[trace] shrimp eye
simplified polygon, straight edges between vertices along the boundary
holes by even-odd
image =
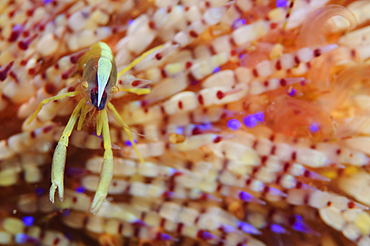
[[[88,83],[89,82],[85,81],[84,82],[83,81],[81,85],[84,90],[88,89]]]
[[[91,101],[94,107],[96,107],[98,111],[99,111],[105,108],[106,103],[107,99],[107,94],[105,90],[104,89],[103,95],[99,106],[98,103],[98,91],[97,87],[96,87],[91,90]]]
[[[113,86],[111,90],[111,93],[114,94],[118,93],[119,92],[119,88],[117,86]]]

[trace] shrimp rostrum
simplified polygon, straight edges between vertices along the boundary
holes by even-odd
[[[98,136],[102,134],[104,143],[104,159],[100,179],[95,196],[92,203],[90,211],[94,213],[98,211],[107,195],[108,191],[113,175],[113,152],[112,150],[107,111],[111,111],[127,133],[130,141],[141,163],[145,162],[140,154],[134,141],[128,126],[110,101],[113,95],[120,91],[125,91],[141,95],[149,93],[151,89],[145,88],[137,88],[119,89],[116,85],[118,77],[130,69],[147,56],[164,47],[159,46],[148,51],[134,61],[118,74],[116,65],[113,54],[109,46],[106,43],[100,42],[91,46],[88,52],[81,57],[79,61],[79,67],[83,70],[80,88],[72,92],[57,95],[43,100],[34,113],[29,119],[27,123],[30,123],[37,115],[44,104],[66,97],[81,96],[82,98],[74,109],[70,118],[61,136],[53,155],[51,177],[51,186],[49,196],[51,202],[54,203],[54,198],[57,188],[59,197],[62,202],[64,194],[64,173],[66,158],[66,151],[70,136],[76,123],[77,123],[77,130],[81,130],[87,114],[91,114],[96,115],[96,131]]]

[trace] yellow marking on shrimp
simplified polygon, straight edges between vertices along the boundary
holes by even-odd
[[[73,111],[54,152],[52,164],[51,179],[51,186],[49,196],[50,201],[54,203],[55,192],[58,190],[59,199],[62,201],[64,196],[64,172],[66,160],[66,153],[70,136],[77,122],[77,131],[81,129],[88,113],[96,115],[96,129],[97,135],[103,135],[104,151],[104,159],[99,182],[90,210],[93,214],[98,211],[107,195],[113,174],[113,157],[112,146],[109,129],[109,125],[106,105],[111,110],[128,135],[131,143],[141,163],[145,162],[138,150],[128,126],[113,105],[109,102],[113,94],[122,91],[133,93],[140,95],[148,94],[151,90],[147,88],[139,88],[119,89],[116,87],[117,79],[117,69],[113,54],[109,46],[102,42],[92,45],[87,53],[83,55],[79,61],[78,67],[83,70],[83,78],[80,84],[80,90],[61,94],[45,99],[40,103],[36,111],[28,119],[27,124],[34,120],[44,104],[67,97],[72,97],[78,95],[85,94]],[[133,67],[146,57],[159,49],[163,48],[163,46],[158,46],[144,53],[143,55],[136,59],[118,74],[118,77]]]
[[[158,46],[144,53],[143,55],[136,59],[130,64],[126,67],[119,73],[118,73],[117,77],[119,77],[132,68],[136,65],[146,57],[156,51],[163,48],[165,46],[161,45],[159,46]]]
[[[41,111],[43,105],[53,101],[56,100],[58,100],[67,97],[72,97],[77,95],[81,92],[77,91],[73,91],[75,92],[71,92],[58,95],[48,98],[45,99],[41,101],[41,102],[36,110],[29,119],[28,118],[27,124],[31,123],[35,118],[39,112],[40,111]]]

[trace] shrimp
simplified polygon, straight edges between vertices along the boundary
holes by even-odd
[[[123,91],[130,92],[139,95],[149,94],[150,88],[137,88],[119,89],[116,85],[118,77],[129,70],[146,57],[159,49],[163,48],[163,46],[158,46],[148,51],[134,61],[117,74],[117,68],[113,54],[109,46],[103,42],[98,42],[90,47],[89,51],[80,58],[78,65],[83,70],[82,77],[82,81],[78,90],[57,95],[43,100],[39,105],[37,109],[28,120],[27,124],[33,121],[41,109],[43,105],[56,100],[67,97],[72,97],[80,95],[82,98],[73,111],[54,152],[52,163],[51,180],[51,186],[49,196],[50,201],[54,203],[55,192],[58,188],[59,201],[63,201],[64,193],[64,172],[66,160],[66,154],[69,138],[78,119],[77,130],[81,130],[84,121],[88,113],[96,114],[96,131],[99,137],[102,133],[104,146],[104,159],[99,182],[90,210],[93,214],[98,211],[107,195],[108,191],[113,175],[113,153],[111,143],[107,113],[108,109],[113,113],[128,135],[130,141],[141,163],[145,163],[137,148],[128,126],[110,101],[113,95],[118,92]]]

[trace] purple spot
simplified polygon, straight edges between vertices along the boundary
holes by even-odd
[[[249,128],[253,128],[257,125],[257,121],[254,116],[255,115],[249,115],[243,118],[243,120],[244,125],[245,125]]]
[[[85,192],[85,188],[82,186],[78,187],[77,187],[75,191],[79,193],[84,193]]]
[[[232,26],[235,30],[236,29],[241,26],[246,24],[246,20],[244,19],[237,19],[233,22]]]
[[[195,85],[199,83],[199,81],[197,80],[192,80],[191,83],[191,85]]]
[[[235,119],[231,119],[227,122],[227,126],[231,129],[235,131],[239,129],[241,126],[241,124],[239,120]]]
[[[24,216],[26,217],[22,217],[24,218],[22,219],[25,226],[31,226],[34,222],[34,218],[31,216]]]
[[[236,229],[232,226],[224,224],[223,226],[222,224],[222,228],[225,233],[231,233],[236,231]]]
[[[127,146],[132,146],[132,144],[130,140],[126,140],[125,143]],[[137,140],[135,139],[133,140],[135,144],[137,144]]]
[[[18,244],[24,244],[39,245],[40,242],[39,242],[37,238],[35,238],[23,233],[17,233],[15,236],[15,242]]]
[[[238,223],[238,228],[241,228],[239,229],[246,233],[253,234],[260,234],[260,233],[256,228],[251,225],[247,223],[241,222]]]
[[[271,224],[270,229],[274,232],[278,234],[282,234],[287,232],[286,231],[282,226],[275,224]]]
[[[297,215],[295,215],[296,220],[293,226],[293,229],[300,232],[307,233],[313,233],[314,231],[307,225],[303,222],[303,218],[301,216]]]
[[[202,124],[196,126],[201,130],[208,130],[212,129],[212,124],[210,123],[206,123]]]
[[[69,209],[65,209],[64,212],[63,210],[61,214],[65,216],[68,216],[70,214],[70,210]]]
[[[288,89],[288,95],[293,97],[294,96],[296,95],[296,91],[294,88],[289,91]]]
[[[42,188],[36,188],[35,191],[38,197],[40,197],[44,195],[44,189]]]
[[[213,73],[216,73],[220,71],[220,67],[216,67],[213,71]]]
[[[161,241],[168,241],[172,239],[172,237],[170,235],[162,233],[160,233],[159,238]]]
[[[69,177],[80,177],[86,174],[87,172],[86,170],[82,168],[73,167],[70,167],[66,168],[66,176]]]
[[[45,5],[53,1],[54,0],[44,0],[44,3]]]
[[[131,223],[132,225],[142,227],[148,225],[143,221],[138,219],[136,220]]]
[[[264,121],[264,116],[263,112],[259,112],[254,114],[257,121],[262,122]]]
[[[242,191],[239,193],[239,198],[244,201],[248,202],[254,197],[246,192]]]
[[[204,240],[212,240],[214,237],[212,234],[206,231],[203,231],[201,234],[201,238]]]
[[[23,244],[27,242],[29,237],[29,236],[23,233],[17,233],[15,237],[15,239],[16,243],[21,244]]]
[[[276,7],[281,8],[287,6],[288,2],[287,0],[276,0]]]
[[[311,133],[315,133],[319,131],[319,124],[315,123],[313,123],[309,128]]]
[[[72,234],[70,232],[66,232],[64,235],[70,240],[73,240]]]
[[[180,135],[182,135],[184,133],[184,129],[181,127],[177,127],[176,129],[176,133]]]
[[[130,25],[135,21],[133,20],[129,20],[128,23],[128,25]]]
[[[264,120],[264,116],[263,112],[257,112],[259,113],[252,114],[247,116],[243,118],[243,122],[248,128],[252,128],[256,126],[258,122],[263,122]]]

